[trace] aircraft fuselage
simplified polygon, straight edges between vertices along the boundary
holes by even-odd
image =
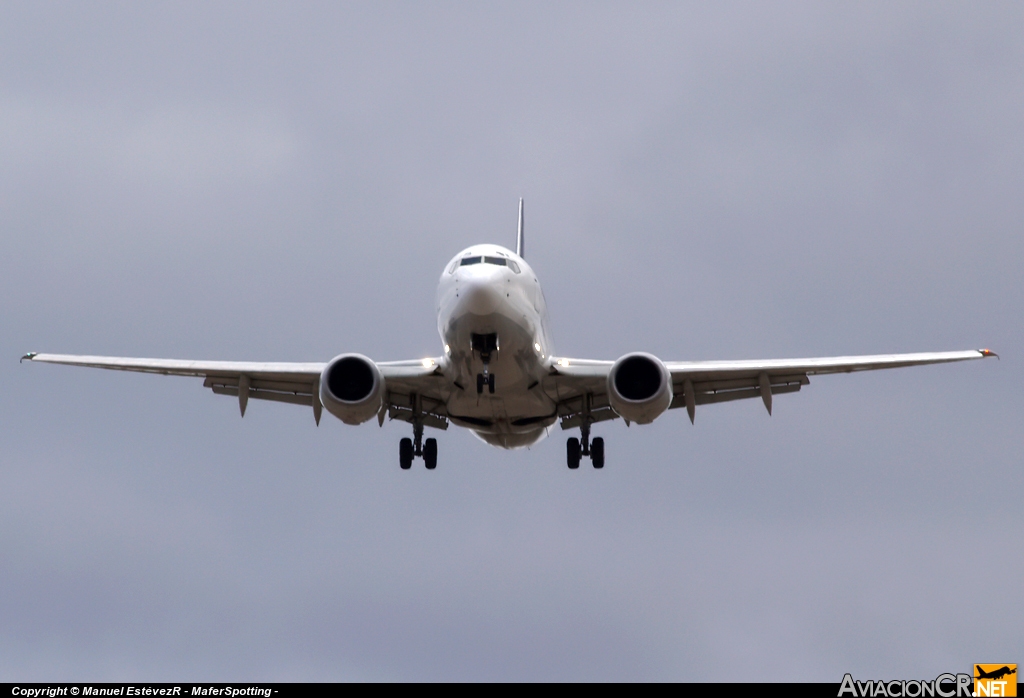
[[[471,246],[450,260],[442,273],[437,292],[438,329],[444,346],[447,368],[455,384],[446,407],[451,420],[457,424],[471,429],[487,443],[507,448],[526,446],[542,439],[556,419],[556,404],[542,389],[553,349],[549,331],[546,305],[538,278],[526,261],[504,247],[489,244]]]

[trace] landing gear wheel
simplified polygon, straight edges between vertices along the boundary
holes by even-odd
[[[425,442],[423,450],[423,458],[427,469],[432,470],[436,468],[437,460],[437,441],[433,438],[428,438]]]
[[[567,464],[570,469],[578,469],[580,464],[581,456],[581,447],[579,439],[575,437],[570,437],[567,442]]]
[[[494,374],[489,374],[487,377],[488,389],[490,394],[494,394],[495,390],[495,378]]]
[[[404,438],[400,440],[400,466],[403,470],[407,470],[411,468],[413,457],[413,446],[411,438]]]
[[[600,469],[604,467],[605,456],[604,451],[604,441],[602,437],[597,437],[592,440],[591,447],[591,456],[592,464],[595,469]]]
[[[483,374],[477,374],[477,394],[483,394],[484,378]]]

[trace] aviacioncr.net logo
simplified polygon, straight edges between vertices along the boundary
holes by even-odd
[[[857,681],[848,673],[844,675],[837,698],[848,696],[855,698],[973,698],[971,686],[972,675],[964,673],[955,674],[945,672],[932,681],[916,680],[897,680],[883,681],[879,680]]]
[[[973,695],[979,698],[997,697],[1004,698],[1014,698],[1017,694],[1017,664],[974,664],[974,673],[975,687]]]

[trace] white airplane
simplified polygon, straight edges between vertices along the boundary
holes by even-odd
[[[444,267],[437,291],[438,328],[445,352],[439,357],[380,363],[360,354],[344,353],[325,363],[198,361],[27,353],[22,360],[161,374],[202,377],[215,394],[237,396],[243,418],[250,397],[311,406],[318,425],[324,408],[346,424],[357,425],[375,418],[381,426],[386,417],[411,423],[414,437],[400,439],[400,468],[410,469],[414,457],[422,456],[427,470],[437,467],[437,439],[423,439],[424,426],[444,430],[450,423],[469,429],[488,444],[508,449],[530,446],[544,438],[558,421],[563,429],[580,429],[580,436],[567,439],[567,466],[575,470],[586,455],[595,469],[605,466],[604,439],[590,437],[592,424],[618,418],[637,425],[650,423],[668,409],[685,407],[693,424],[697,405],[760,397],[771,415],[773,395],[796,392],[809,383],[809,376],[977,359],[996,355],[987,349],[950,352],[769,360],[715,361],[663,361],[649,353],[631,352],[612,362],[554,356],[545,302],[538,278],[524,259],[523,203],[520,199],[517,252],[495,245],[476,245],[462,251]]]

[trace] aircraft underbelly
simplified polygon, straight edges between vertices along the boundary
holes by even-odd
[[[482,315],[466,314],[450,320],[444,337],[451,350],[449,366],[455,380],[462,388],[453,389],[447,405],[448,415],[458,424],[489,434],[531,434],[553,423],[555,419],[556,406],[540,387],[546,370],[536,348],[536,330],[527,314],[520,314],[519,318],[508,317],[515,309],[510,307],[511,312]],[[484,373],[484,364],[478,352],[472,350],[472,334],[497,334],[497,350],[492,353],[487,371],[494,376],[495,389],[493,394],[485,387],[482,393],[477,393],[477,375]]]

